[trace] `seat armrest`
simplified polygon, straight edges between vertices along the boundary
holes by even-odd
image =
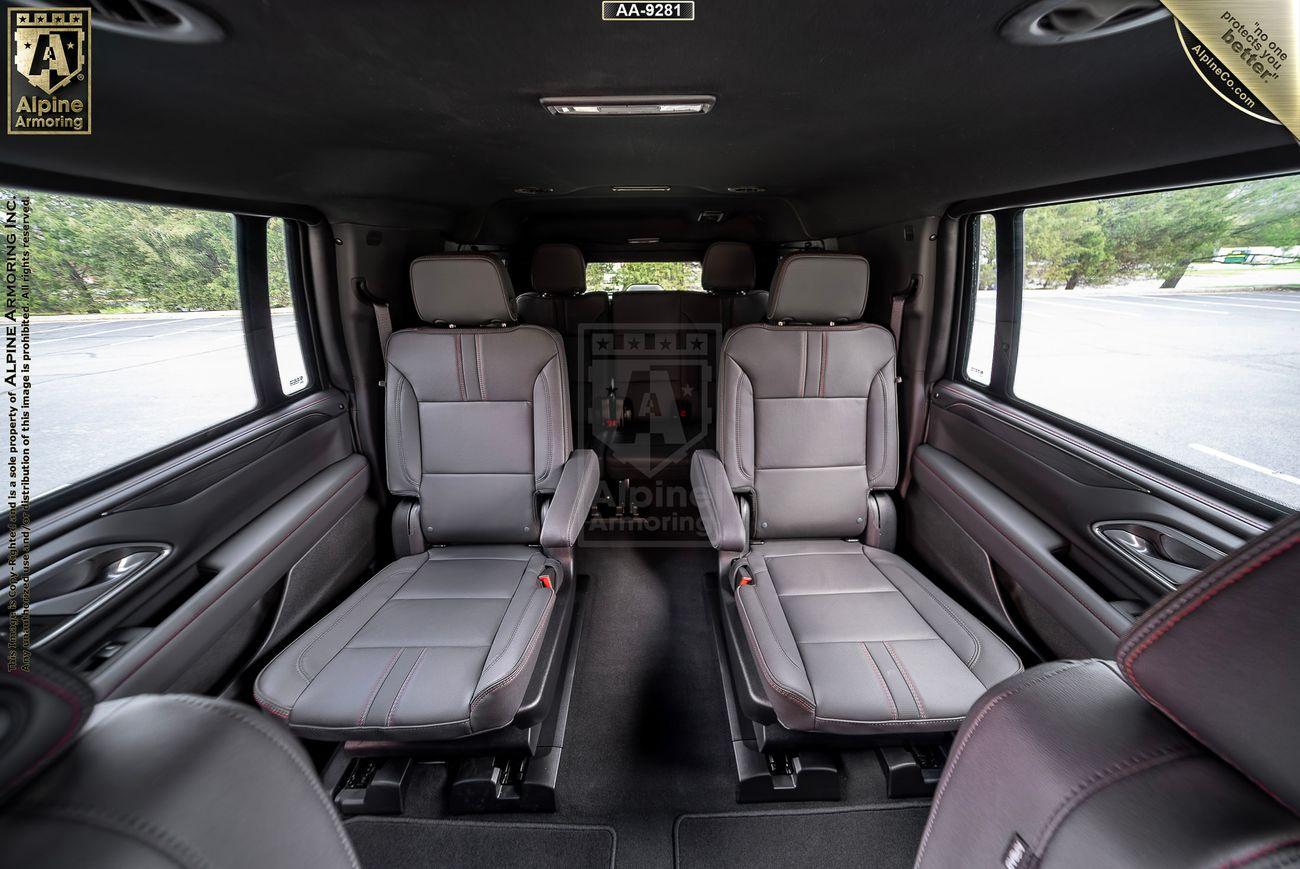
[[[599,479],[599,461],[592,450],[574,450],[562,469],[561,476],[542,525],[540,540],[543,550],[566,549],[574,546],[594,499]]]
[[[691,459],[690,477],[696,501],[709,541],[718,551],[743,553],[747,548],[747,531],[724,467],[717,453],[711,450],[696,450]]]

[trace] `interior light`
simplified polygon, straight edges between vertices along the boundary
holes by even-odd
[[[635,96],[613,97],[547,97],[540,100],[542,106],[553,115],[564,116],[654,116],[696,114],[707,114],[715,105],[715,97],[704,95],[686,96]]]

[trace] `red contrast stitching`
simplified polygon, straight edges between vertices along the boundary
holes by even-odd
[[[7,783],[6,788],[24,780],[50,759],[58,754],[80,729],[81,721],[82,704],[75,694],[48,680],[32,673],[19,670],[12,674],[23,680],[32,682],[62,700],[72,710],[68,728],[53,745],[48,748],[40,757]]]
[[[278,540],[252,565],[242,574],[236,578],[211,601],[182,624],[175,631],[106,691],[106,696],[110,695],[132,677],[160,651],[168,645],[204,613],[217,603],[245,577],[257,568],[294,534],[304,526],[322,510],[360,474],[368,469],[368,465],[362,465],[323,500],[321,504]]]
[[[923,719],[928,717],[922,698],[909,673],[902,663],[891,643],[885,641],[884,645],[898,668],[906,683],[912,697],[917,706],[920,716]]]
[[[1189,615],[1194,612],[1222,591],[1235,584],[1253,572],[1300,543],[1300,533],[1281,540],[1270,549],[1213,584],[1202,592],[1194,601],[1183,607],[1173,616],[1127,654],[1123,663],[1126,675],[1135,686],[1141,688],[1134,672],[1135,660],[1161,637]]]
[[[883,676],[870,653],[867,643],[863,642],[860,644],[882,690],[889,703],[891,712],[891,720],[898,720],[898,715],[897,706],[885,680]]]

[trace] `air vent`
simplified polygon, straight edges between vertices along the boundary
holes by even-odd
[[[728,187],[727,190],[732,193],[743,194],[755,194],[765,192],[766,188],[754,185],[741,185]]]
[[[553,188],[537,186],[522,186],[514,189],[514,192],[523,195],[540,195],[554,192]]]
[[[1012,43],[1031,45],[1049,45],[1081,41],[1116,34],[1149,24],[1167,17],[1171,13],[1157,0],[1038,0],[1008,18],[1000,28],[1001,35]]]
[[[207,43],[221,41],[225,35],[223,29],[211,16],[177,0],[88,0],[93,26],[106,31],[153,40],[181,43]],[[39,8],[62,8],[68,4],[61,1],[27,0],[22,5]]]

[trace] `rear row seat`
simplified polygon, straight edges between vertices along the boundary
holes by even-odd
[[[574,602],[574,547],[597,488],[595,456],[571,448],[563,347],[555,331],[517,323],[513,293],[501,262],[482,254],[445,254],[417,259],[410,270],[415,307],[427,326],[394,332],[387,344],[385,432],[388,490],[416,504],[415,554],[390,564],[270,662],[255,682],[256,701],[301,736],[325,740],[455,742],[493,751],[531,751],[539,713],[557,682]],[[1020,660],[996,636],[896,554],[862,545],[869,498],[897,485],[899,465],[894,341],[888,329],[862,322],[870,270],[861,256],[798,253],[781,262],[764,323],[743,326],[727,334],[717,395],[719,452],[695,448],[692,481],[708,537],[720,554],[724,624],[739,672],[752,673],[768,704],[750,716],[767,726],[764,741],[801,733],[880,736],[952,731],[986,688],[1020,670]]]
[[[703,402],[715,389],[718,352],[722,336],[732,328],[763,320],[769,293],[755,290],[756,266],[752,249],[744,243],[723,241],[712,244],[703,256],[701,281],[704,292],[654,291],[619,293],[587,292],[584,259],[581,249],[569,244],[542,244],[535,250],[529,275],[533,290],[518,296],[519,321],[556,330],[564,337],[573,405],[575,444],[598,450],[604,478],[644,477],[685,480],[688,474],[689,446],[712,446],[708,426],[714,413]],[[637,347],[627,340],[650,332],[673,345],[658,357],[637,355],[594,363],[587,344],[605,338],[617,348]],[[705,439],[694,444],[656,430],[646,408],[657,418],[671,417],[672,427],[691,433],[703,431]],[[703,358],[688,349],[695,336],[702,336]],[[672,396],[660,396],[655,377],[664,378]]]

